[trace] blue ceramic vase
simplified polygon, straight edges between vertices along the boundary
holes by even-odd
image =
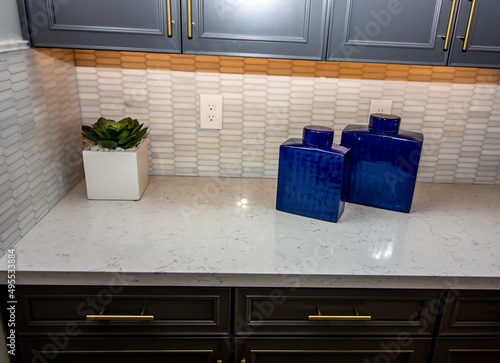
[[[368,126],[356,125],[348,125],[342,132],[341,145],[351,149],[351,165],[349,175],[349,184],[347,192],[347,202],[407,213],[410,211],[419,163],[423,141],[423,134],[414,132],[400,130],[400,116],[385,114],[371,114]]]
[[[346,188],[349,149],[332,143],[334,132],[330,128],[310,125],[303,128],[303,139],[293,138],[288,140],[280,146],[276,208],[281,211],[336,223],[344,211]]]

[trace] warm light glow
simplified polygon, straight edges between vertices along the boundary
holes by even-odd
[[[247,208],[248,206],[248,199],[244,198],[243,198],[236,204],[240,207],[243,208]]]
[[[385,250],[378,251],[373,254],[374,259],[389,258],[392,256],[393,250],[393,246],[394,245],[390,244],[388,245],[387,245]]]

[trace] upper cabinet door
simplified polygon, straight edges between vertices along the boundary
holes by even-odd
[[[450,65],[455,66],[472,66],[500,68],[500,0],[462,0],[460,3],[458,13],[450,59]],[[468,33],[468,44],[465,44],[464,38]]]
[[[39,47],[56,47],[143,51],[158,51],[174,53],[180,53],[181,47],[179,2],[174,0],[41,0],[25,0],[29,25],[32,46]]]
[[[328,0],[181,0],[183,16],[183,53],[221,55],[321,60],[323,56],[323,48],[326,31],[326,21]]]
[[[444,40],[441,36],[446,34],[452,2],[451,0],[334,0],[333,15],[331,19],[327,60],[342,61],[356,61],[371,62],[446,65],[448,55],[448,51],[444,50]]]

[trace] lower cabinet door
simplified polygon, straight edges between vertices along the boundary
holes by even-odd
[[[45,338],[19,338],[19,347],[21,354],[15,362],[88,363],[109,363],[113,362],[128,363],[162,363],[166,362],[183,363],[229,363],[229,338],[129,338],[109,338],[105,337],[97,338],[68,338],[63,335],[52,334]]]
[[[484,290],[449,290],[445,296],[446,300],[439,330],[439,335],[446,336],[500,336],[500,290],[494,290],[490,291]]]
[[[428,361],[431,342],[431,338],[412,338],[401,335],[400,338],[272,338],[240,338],[235,341],[236,362],[255,363],[302,363],[306,362],[323,363],[341,362],[346,363],[386,362],[397,363],[423,363]]]
[[[500,362],[500,338],[488,338],[478,337],[476,338],[438,338],[437,341],[432,362],[437,363],[445,362],[449,363],[494,362]]]

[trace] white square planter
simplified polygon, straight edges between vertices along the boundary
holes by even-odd
[[[136,152],[110,152],[83,150],[83,159],[87,193],[88,199],[127,200],[139,200],[146,188],[149,182],[149,172],[147,142],[145,138]]]

